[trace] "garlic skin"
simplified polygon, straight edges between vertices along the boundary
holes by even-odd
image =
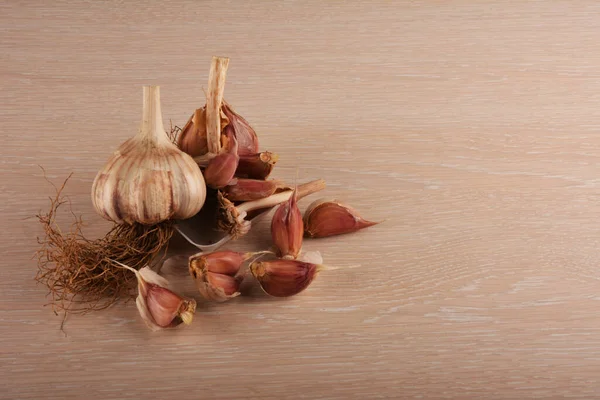
[[[316,276],[321,270],[326,269],[323,265],[314,264],[295,260],[290,260],[278,259],[278,260],[254,262],[250,266],[250,270],[253,275],[259,282],[261,287],[265,293],[275,297],[287,297],[295,295],[306,289],[312,282]]]
[[[153,225],[169,219],[186,219],[196,214],[203,206],[206,196],[206,188],[202,173],[192,158],[177,148],[169,139],[164,129],[161,113],[159,86],[145,86],[143,92],[143,117],[139,133],[122,144],[98,173],[92,185],[92,201],[97,212],[107,219],[120,223]]]
[[[302,216],[297,204],[297,189],[295,189],[289,200],[281,204],[275,212],[272,218],[271,229],[272,239],[274,244],[278,251],[277,255],[280,257],[294,259],[297,257],[301,250],[304,230]]]
[[[320,238],[354,232],[377,224],[379,223],[366,220],[360,216],[356,210],[351,207],[332,199],[321,198],[310,204],[306,210],[303,218],[304,224],[305,236],[312,238]]]

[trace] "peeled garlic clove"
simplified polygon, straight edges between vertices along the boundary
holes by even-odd
[[[276,190],[286,187],[281,182],[273,180],[268,181],[252,179],[238,178],[235,184],[226,186],[222,191],[225,196],[231,201],[250,201],[265,198],[275,193]]]
[[[229,126],[233,131],[238,142],[238,153],[240,156],[253,154],[259,152],[259,144],[257,136],[254,130],[245,119],[236,113],[229,104],[223,101],[222,110],[229,120]]]
[[[168,289],[168,281],[159,275],[148,267],[144,267],[138,271],[128,266],[116,261],[113,262],[135,273],[138,283],[138,295],[136,299],[136,304],[139,312],[147,326],[153,331],[177,326],[182,323],[187,324],[191,324],[196,307],[196,300],[185,298]]]
[[[104,217],[119,223],[139,223],[149,225],[157,224],[165,220],[190,218],[200,210],[206,198],[206,189],[202,173],[191,157],[180,150],[170,141],[163,127],[160,105],[160,94],[158,86],[145,86],[144,91],[143,117],[139,133],[121,145],[96,176],[92,186],[92,201],[97,212]]]
[[[247,155],[241,155],[238,164],[235,174],[237,177],[253,179],[259,179],[264,180],[269,176],[273,169],[275,164],[278,160],[278,155],[268,151]]]
[[[310,204],[304,215],[304,224],[305,236],[313,238],[319,238],[348,233],[354,232],[364,228],[376,225],[378,222],[367,221],[360,216],[356,210],[335,200],[319,199]]]
[[[295,189],[292,195],[287,202],[281,204],[275,212],[272,219],[271,228],[272,240],[278,251],[279,257],[296,259],[301,250],[304,230],[302,216],[297,204],[297,190]]]
[[[277,297],[287,297],[295,295],[301,292],[307,288],[321,270],[325,268],[324,266],[295,260],[288,260],[281,259],[277,260],[255,262],[250,265],[250,270],[253,275],[259,282],[262,288],[267,294]]]

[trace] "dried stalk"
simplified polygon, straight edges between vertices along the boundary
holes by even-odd
[[[221,147],[221,106],[223,99],[226,75],[229,62],[229,58],[219,57],[213,57],[212,59],[209,77],[206,107],[206,120],[207,142],[208,152],[214,154],[219,154]]]

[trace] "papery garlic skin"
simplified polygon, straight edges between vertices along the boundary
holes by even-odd
[[[368,221],[361,217],[356,210],[351,207],[332,199],[328,199],[322,198],[315,201],[309,205],[305,212],[303,220],[304,222],[305,236],[313,238],[320,238],[354,232],[377,224],[378,222]]]
[[[155,86],[144,86],[144,112],[140,131],[136,136],[123,143],[98,173],[92,185],[92,201],[97,212],[105,218],[120,223],[139,223],[147,225],[153,225],[169,219],[186,219],[196,214],[203,206],[206,196],[206,188],[202,173],[192,158],[177,148],[169,139],[164,130],[160,108],[160,95],[159,88]]]

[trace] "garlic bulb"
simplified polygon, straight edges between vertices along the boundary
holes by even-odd
[[[92,187],[92,201],[97,212],[104,217],[119,223],[139,223],[147,225],[156,224],[169,219],[184,219],[194,216],[202,207],[206,197],[206,187],[202,173],[191,157],[178,149],[169,139],[164,129],[161,113],[159,86],[144,86],[143,91],[143,117],[139,133],[122,144],[98,173]]]

